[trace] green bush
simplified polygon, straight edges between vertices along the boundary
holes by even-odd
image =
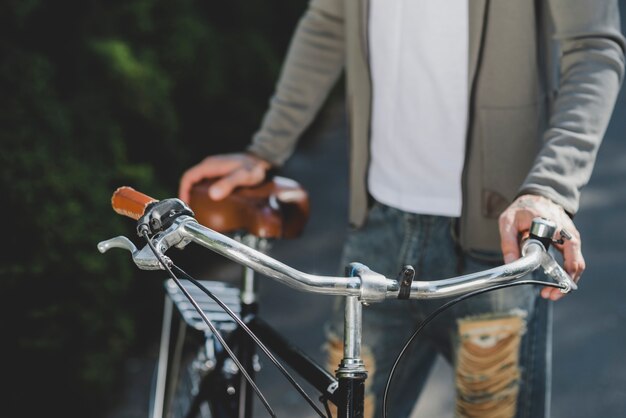
[[[258,124],[274,84],[287,41],[305,2],[281,0],[214,2],[139,0],[111,1],[61,1],[13,0],[1,4],[0,73],[0,182],[2,193],[2,218],[6,223],[0,266],[0,277],[5,297],[1,307],[5,379],[11,389],[5,393],[10,416],[52,415],[101,417],[120,378],[124,359],[133,351],[147,347],[146,335],[154,335],[158,325],[160,280],[143,280],[124,253],[100,255],[94,247],[99,240],[133,232],[132,223],[114,216],[108,204],[112,190],[126,183],[157,197],[174,196],[180,172],[209,153],[241,150]]]

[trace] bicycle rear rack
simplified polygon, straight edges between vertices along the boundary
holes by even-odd
[[[202,291],[193,284],[187,280],[181,280],[181,283],[185,289],[199,305],[207,316],[214,324],[218,330],[226,332],[234,330],[236,325],[232,319],[223,311],[221,307]],[[197,330],[210,333],[210,331],[198,313],[172,279],[167,279],[164,284],[167,294],[188,326]],[[229,307],[233,312],[239,316],[241,311],[240,294],[240,290],[223,282],[203,280],[199,282],[204,286]]]

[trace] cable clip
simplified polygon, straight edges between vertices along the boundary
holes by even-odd
[[[400,285],[398,299],[409,299],[410,296],[411,286],[415,276],[415,271],[413,267],[409,265],[405,265],[400,272],[397,279]]]

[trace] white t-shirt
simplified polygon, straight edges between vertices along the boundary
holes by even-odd
[[[460,216],[462,203],[461,180],[464,159],[468,102],[468,0],[371,0],[369,32],[373,89],[371,152],[368,180],[369,191],[377,201],[408,212],[456,217]]]

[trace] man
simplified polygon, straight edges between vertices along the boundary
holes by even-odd
[[[494,0],[313,0],[296,30],[271,105],[247,153],[209,157],[186,172],[181,179],[180,197],[187,201],[191,185],[205,177],[223,177],[209,190],[212,197],[220,200],[238,186],[257,184],[271,166],[279,166],[289,157],[301,132],[309,125],[344,67],[350,136],[350,222],[354,227],[344,248],[344,261],[361,261],[382,274],[393,276],[402,264],[414,264],[418,279],[436,279],[485,268],[519,258],[518,235],[528,230],[532,217],[541,216],[553,220],[572,237],[556,247],[563,253],[565,269],[577,282],[585,267],[580,238],[571,218],[577,212],[580,190],[587,182],[624,73],[624,39],[620,33],[617,1],[560,0],[540,1]],[[417,345],[399,374],[391,399],[392,417],[408,416],[438,351],[455,365],[458,417],[549,417],[550,342],[548,301],[562,297],[557,289],[535,289],[518,287],[476,297],[446,313],[428,332],[428,342]],[[434,309],[435,304],[401,302],[376,304],[364,310],[364,341],[371,380],[369,407],[380,415],[382,388],[393,357],[415,323]],[[340,331],[335,323],[329,327],[330,358],[337,357],[340,347]]]

